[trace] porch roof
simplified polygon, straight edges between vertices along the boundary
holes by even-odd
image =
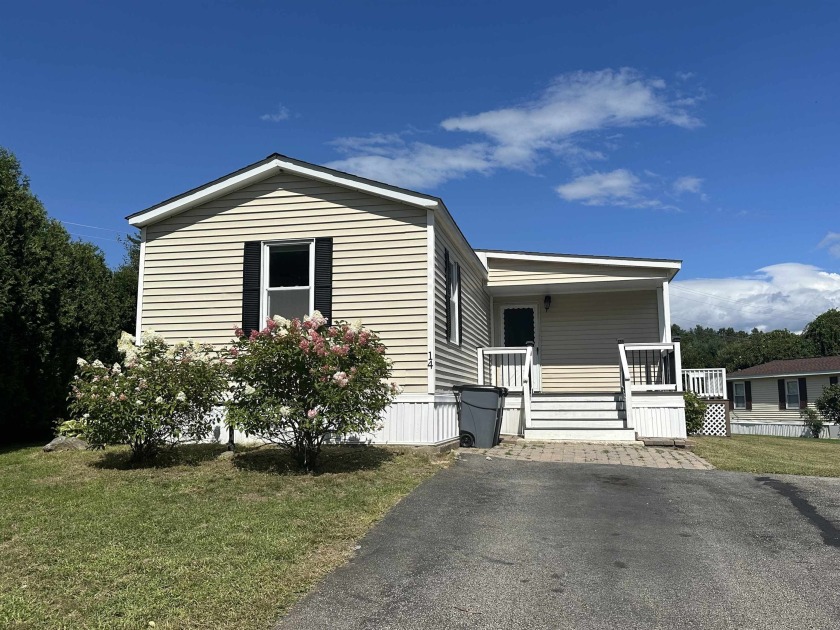
[[[489,250],[477,250],[477,254],[488,269],[488,291],[493,295],[547,294],[654,289],[671,280],[681,268],[681,260],[629,258]]]

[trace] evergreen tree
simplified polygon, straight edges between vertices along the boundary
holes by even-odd
[[[10,151],[0,148],[0,345],[3,349],[3,359],[0,363],[0,442],[17,442],[46,439],[52,435],[54,422],[65,414],[67,386],[75,368],[75,359],[79,356],[111,359],[118,335],[113,280],[100,249],[87,243],[74,242],[60,223],[49,218],[44,207],[33,193],[18,161]]]

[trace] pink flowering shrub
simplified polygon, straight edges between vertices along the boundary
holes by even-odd
[[[142,346],[135,346],[133,337],[124,332],[118,345],[124,361],[109,367],[98,361],[90,363],[80,359],[68,399],[71,419],[58,427],[61,433],[78,435],[94,446],[129,444],[133,461],[144,461],[154,457],[163,446],[202,439],[212,431],[212,409],[222,403],[223,394],[227,389],[228,366],[208,347],[190,343],[168,345],[163,338],[152,333],[144,334]]]
[[[235,385],[228,411],[228,422],[240,430],[289,448],[304,469],[314,470],[324,441],[331,437],[376,430],[381,412],[392,402],[397,386],[387,383],[391,373],[390,363],[384,355],[385,348],[377,335],[361,327],[360,322],[352,325],[342,322],[331,324],[316,310],[310,317],[289,321],[279,317],[268,320],[264,329],[246,336],[244,331],[236,330],[238,338],[229,351],[232,360],[232,375]]]

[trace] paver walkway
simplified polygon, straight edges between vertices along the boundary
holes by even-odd
[[[694,453],[683,449],[650,447],[635,443],[609,442],[578,442],[574,441],[542,442],[519,440],[514,442],[504,442],[491,449],[460,449],[460,453],[466,455],[478,455],[498,458],[545,462],[607,464],[660,468],[675,468],[701,470],[713,469],[713,466]]]

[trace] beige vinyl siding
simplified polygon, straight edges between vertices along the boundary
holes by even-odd
[[[638,279],[665,278],[667,271],[659,269],[647,269],[639,267],[606,267],[602,265],[537,261],[498,259],[488,255],[489,278],[488,283],[489,287],[500,286],[559,283],[628,281]]]
[[[490,310],[490,299],[484,287],[486,278],[477,265],[470,257],[474,258],[472,251],[462,247],[455,248],[442,227],[436,225],[435,244],[435,340],[436,368],[435,385],[437,391],[450,391],[453,384],[464,383],[477,383],[477,348],[489,346],[490,332],[489,316]],[[460,346],[450,343],[446,335],[446,288],[444,258],[445,249],[449,251],[450,258],[460,264],[461,272],[462,315],[463,319],[462,326],[463,338]]]
[[[626,343],[659,342],[658,302],[655,290],[553,295],[550,309],[546,312],[543,307],[544,295],[495,299],[497,337],[494,343],[501,345],[502,318],[501,312],[505,305],[521,305],[532,304],[536,306],[540,334],[539,347],[543,392],[611,392],[620,390],[620,373],[617,339],[624,339]]]
[[[394,379],[409,392],[424,392],[427,388],[427,211],[325,183],[282,173],[146,227],[141,328],[155,330],[173,341],[190,338],[221,345],[231,342],[233,328],[241,323],[243,245],[245,241],[333,237],[333,318],[341,320],[360,320],[382,336],[394,365]]]
[[[730,382],[743,382],[748,380],[751,382],[752,410],[738,409],[731,409],[731,420],[770,422],[801,422],[800,409],[779,409],[778,390],[777,382],[780,377],[788,380],[798,380],[799,376],[779,377],[775,376],[766,378],[734,379]],[[830,375],[816,375],[812,376],[805,376],[808,398],[808,407],[815,408],[815,402],[830,383]]]

